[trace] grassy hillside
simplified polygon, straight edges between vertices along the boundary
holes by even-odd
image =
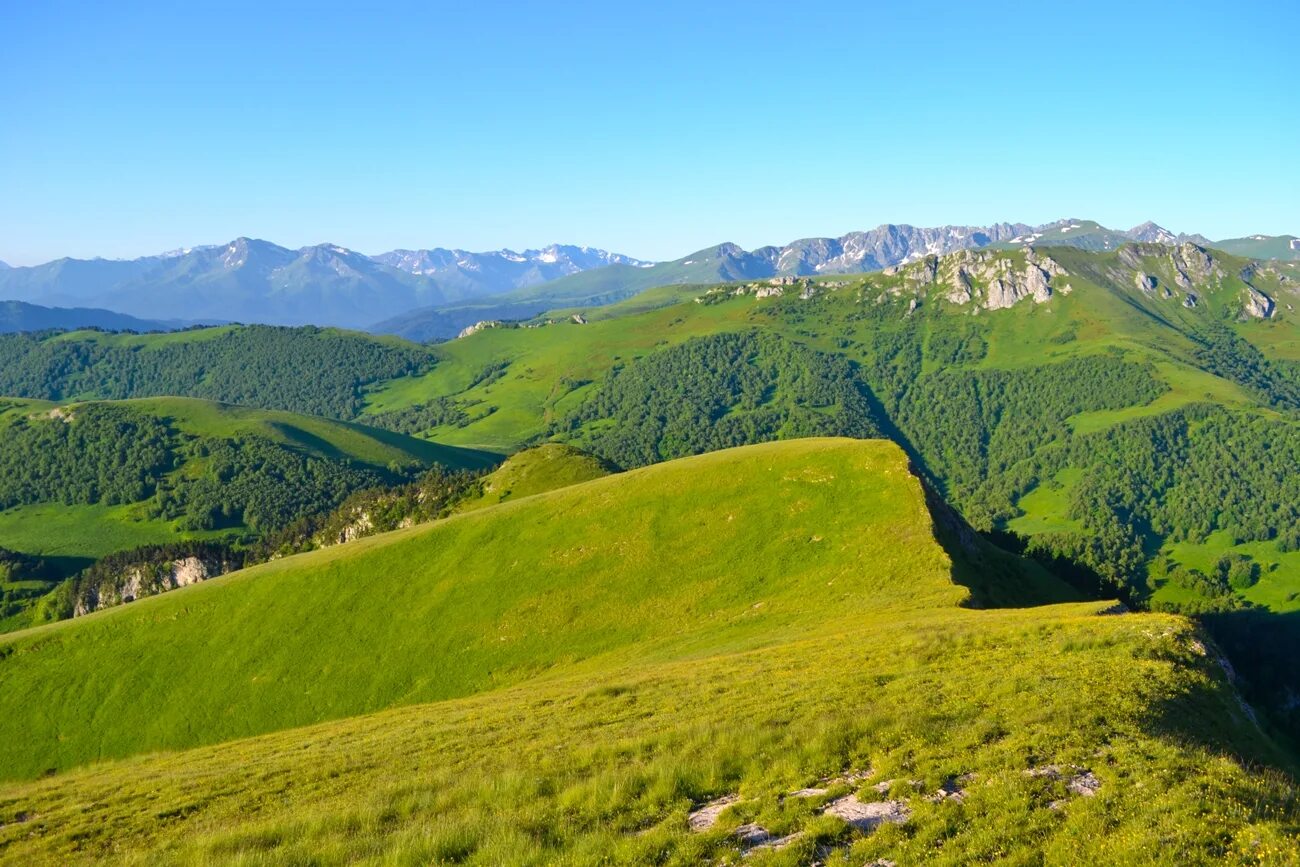
[[[287,560],[92,616],[3,639],[0,762],[11,779],[162,748],[184,750],[106,762],[0,788],[0,841],[7,857],[40,863],[97,860],[286,862],[695,863],[739,858],[741,823],[756,823],[786,845],[753,851],[749,863],[935,863],[1146,860],[1156,848],[1173,861],[1283,862],[1300,816],[1283,759],[1245,716],[1211,650],[1184,619],[1168,615],[1101,616],[1098,602],[996,612],[965,607],[918,482],[897,446],[871,441],[801,440],[714,453],[599,479],[348,546]],[[859,800],[906,821],[859,831],[832,815]],[[724,795],[736,800],[707,831],[690,831],[687,813]],[[370,712],[305,728],[286,727]]]
[[[1027,298],[1007,309],[980,309],[980,299],[953,302],[947,274],[920,263],[890,274],[806,280],[779,297],[758,298],[753,284],[662,290],[590,314],[586,325],[564,321],[533,328],[495,328],[437,347],[440,362],[430,374],[389,384],[371,397],[369,412],[387,413],[434,398],[457,411],[454,420],[428,429],[436,439],[507,450],[547,436],[577,443],[621,464],[675,456],[721,445],[806,433],[809,408],[837,433],[851,433],[866,420],[907,446],[920,465],[978,526],[1023,530],[1070,526],[1073,495],[1055,481],[1057,473],[1071,468],[1065,449],[1085,437],[1104,438],[1119,425],[1157,418],[1203,403],[1273,416],[1300,407],[1299,334],[1288,317],[1295,302],[1294,280],[1280,269],[1252,269],[1248,261],[1215,254],[1202,274],[1178,247],[1131,246],[1107,254],[1062,247],[1047,251],[1063,273],[1052,278],[1057,289],[1044,304]],[[713,382],[715,345],[691,342],[736,333],[743,350],[722,353],[752,384]],[[812,393],[843,377],[817,358],[844,358],[868,407],[848,412],[856,397]],[[1252,286],[1273,300],[1274,316],[1260,322],[1245,315]],[[1028,267],[1023,252],[996,254],[1012,274]],[[968,260],[960,254],[942,261],[944,272]],[[1270,435],[1292,437],[1284,425]]]
[[[612,465],[580,450],[563,444],[549,443],[514,454],[483,479],[481,495],[460,504],[457,511],[472,511],[515,499],[555,490],[606,476],[616,469]]]
[[[1236,255],[1259,259],[1300,260],[1300,239],[1293,235],[1271,236],[1256,235],[1239,238],[1221,240],[1213,243],[1215,247]]]

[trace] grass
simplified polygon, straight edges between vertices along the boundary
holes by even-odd
[[[376,428],[297,413],[249,408],[199,399],[168,397],[136,399],[120,402],[140,410],[172,421],[180,431],[197,436],[223,438],[258,436],[335,460],[348,460],[380,467],[392,464],[437,463],[456,468],[478,468],[490,465],[496,458]]]
[[[72,567],[69,571],[76,571],[92,561],[117,551],[184,538],[214,538],[221,533],[183,533],[175,529],[171,522],[144,517],[137,505],[101,505],[36,504],[16,507],[0,512],[0,547],[36,555]]]
[[[606,476],[614,469],[601,460],[572,447],[556,443],[549,443],[517,453],[510,457],[484,479],[482,495],[458,506],[458,511],[472,511],[515,499],[555,490]]]
[[[890,443],[801,439],[716,453],[595,480],[324,552],[294,558],[77,620],[2,639],[0,757],[7,777],[30,777],[48,767],[73,768],[45,779],[0,785],[0,850],[6,860],[39,863],[110,861],[162,863],[739,863],[740,852],[729,832],[745,820],[800,837],[790,849],[746,858],[751,864],[806,864],[821,850],[828,864],[1088,861],[1289,863],[1300,816],[1285,759],[1244,715],[1222,671],[1186,619],[1165,615],[1098,616],[1104,602],[1009,610],[971,610],[903,454]],[[889,792],[911,807],[911,820],[864,835],[816,812],[828,799],[856,789],[863,799],[882,798],[869,785],[893,779]],[[1079,765],[1102,781],[1096,797],[1070,797],[1063,784],[1025,773],[1042,764]],[[685,827],[691,806],[730,792],[743,798],[708,834]],[[808,801],[783,794],[852,769],[867,776]],[[965,773],[965,802],[930,803],[922,795]]]
[[[1018,500],[1017,505],[1023,514],[1007,522],[1007,529],[1021,536],[1028,536],[1048,532],[1085,532],[1081,521],[1068,518],[1071,488],[1082,478],[1084,470],[1068,468],[1059,472],[1055,477],[1044,484],[1040,485]]]
[[[825,611],[804,592],[850,578],[858,600],[869,586],[915,606],[937,596],[956,603],[962,592],[947,581],[947,562],[929,539],[928,522],[900,450],[886,443],[802,441],[793,447],[721,453],[599,480],[426,526],[255,567],[237,575],[8,638],[11,654],[1,666],[10,702],[29,711],[6,716],[0,736],[0,774],[26,775],[145,750],[189,746],[413,702],[446,699],[512,683],[555,665],[568,665],[633,647],[644,657],[647,641],[672,634],[676,647],[745,644],[757,634],[825,622]],[[852,560],[872,559],[885,574],[853,576]],[[850,514],[838,507],[833,492],[848,488],[859,508]],[[718,546],[734,554],[700,563],[694,553]],[[663,581],[666,563],[691,564],[671,581]],[[146,668],[138,662],[157,646],[170,648]],[[761,464],[764,453],[780,457],[737,474],[736,461]],[[790,501],[787,509],[768,511],[764,505],[777,495]]]
[[[1282,552],[1275,541],[1255,542],[1238,544],[1229,533],[1219,532],[1210,535],[1202,542],[1180,542],[1168,544],[1161,550],[1172,562],[1213,575],[1219,559],[1226,554],[1235,553],[1248,555],[1259,565],[1262,573],[1259,582],[1241,593],[1248,601],[1280,613],[1300,610],[1300,552]],[[1153,596],[1156,601],[1179,601],[1189,597],[1189,591],[1167,583],[1161,586]]]

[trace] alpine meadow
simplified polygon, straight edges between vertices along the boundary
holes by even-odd
[[[1300,232],[1295,4],[1034,6],[679,4],[334,4],[199,4],[0,9],[0,59],[0,279],[0,865],[334,865],[1300,865]]]

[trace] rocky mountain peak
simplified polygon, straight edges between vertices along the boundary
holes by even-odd
[[[1178,242],[1178,236],[1152,221],[1147,221],[1129,230],[1126,234],[1135,241],[1173,245]]]

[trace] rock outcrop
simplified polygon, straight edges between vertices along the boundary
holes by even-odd
[[[486,329],[500,327],[501,323],[496,320],[482,320],[461,330],[457,335],[457,339],[467,337]]]
[[[1245,297],[1243,301],[1243,311],[1247,316],[1260,319],[1266,319],[1271,317],[1275,309],[1275,304],[1273,299],[1248,284],[1245,291]]]
[[[80,616],[101,609],[131,602],[137,599],[195,584],[237,569],[239,564],[214,556],[186,556],[154,563],[142,562],[128,567],[116,575],[100,578],[87,584],[81,590],[74,605],[74,616]]]
[[[1041,304],[1053,296],[1052,277],[1067,275],[1065,269],[1049,256],[1045,256],[1030,248],[1025,248],[1023,265],[1010,256],[986,251],[965,251],[945,257],[941,262],[936,259],[905,272],[909,281],[924,285],[939,282],[945,290],[944,296],[951,304],[966,304],[980,297],[980,306],[990,310],[1005,309],[1028,297]]]

